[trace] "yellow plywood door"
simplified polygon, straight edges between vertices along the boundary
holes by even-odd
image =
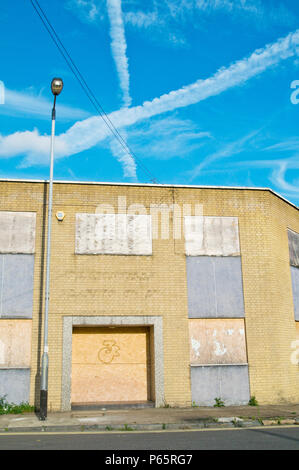
[[[147,329],[142,327],[134,328],[105,328],[97,327],[91,328],[79,327],[73,329],[72,354],[72,403],[131,402],[148,401],[149,382],[148,378],[149,372],[149,333]]]

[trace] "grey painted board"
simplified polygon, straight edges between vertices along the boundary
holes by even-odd
[[[0,266],[2,266],[1,274],[0,295],[0,317],[17,317],[32,318],[33,294],[34,259],[34,255],[20,255],[2,254],[0,257]]]
[[[244,310],[243,287],[242,279],[241,258],[239,257],[233,257],[221,258],[222,257],[215,259],[215,289],[216,301],[217,317],[228,317],[232,316],[244,317]]]
[[[290,230],[288,230],[289,249],[290,255],[290,264],[293,266],[299,267],[299,234]]]
[[[200,406],[213,406],[215,403],[215,398],[220,398],[224,402],[226,406],[233,405],[247,405],[250,397],[248,369],[248,365],[224,365],[219,366],[191,366],[191,382],[192,402]]]
[[[215,286],[215,281],[214,266],[211,257],[186,257],[187,277],[188,301],[189,318],[195,318],[202,313],[204,318],[205,315],[212,317],[216,317]]]
[[[299,322],[299,268],[291,266],[291,270],[292,286],[293,294],[294,310],[295,320]]]
[[[2,300],[2,290],[3,282],[4,260],[4,255],[1,255],[0,253],[0,317],[1,319],[1,314],[2,310],[1,306]]]
[[[22,402],[29,402],[30,384],[30,369],[0,369],[0,397],[6,396],[6,400],[10,403],[20,404]]]
[[[188,306],[189,318],[244,318],[244,305],[242,280],[241,257],[203,257],[186,257],[188,300]]]

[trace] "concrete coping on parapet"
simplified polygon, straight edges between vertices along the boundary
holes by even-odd
[[[270,188],[262,187],[224,186],[220,186],[186,185],[172,184],[150,183],[138,183],[116,182],[105,182],[85,181],[63,180],[55,180],[54,183],[57,184],[92,185],[105,186],[120,186],[143,187],[171,188],[202,189],[231,190],[264,191],[268,191],[274,195],[290,205],[299,211],[299,207],[282,196]],[[45,179],[44,180],[26,179],[20,179],[0,178],[0,182],[9,182],[32,183],[49,183],[49,180]]]

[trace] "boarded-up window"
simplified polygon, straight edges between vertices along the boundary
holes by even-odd
[[[214,366],[205,366],[191,367],[191,380],[192,402],[200,406],[213,406],[215,403],[215,398],[220,398],[227,406],[232,405],[247,405],[250,397],[249,384],[248,365],[216,365]]]
[[[240,318],[244,317],[243,287],[242,282],[241,257],[210,257],[200,256],[198,257],[186,257],[187,270],[188,304],[189,318],[216,318],[220,317],[225,318]]]
[[[31,212],[16,212],[0,211],[0,253],[16,253],[31,254],[35,252],[35,236],[36,214]]]
[[[151,216],[147,215],[108,214],[82,214],[76,214],[76,241],[75,250],[76,254],[107,254],[130,255],[152,255],[152,239]]]
[[[14,254],[0,254],[0,317],[23,317],[32,318],[33,296],[34,259],[34,255]]]
[[[240,253],[238,224],[238,218],[234,217],[220,217],[198,216],[186,216],[184,219],[185,241],[185,252],[187,256],[238,256]]]
[[[30,369],[9,368],[11,369],[0,369],[0,397],[5,396],[7,401],[11,403],[19,404],[23,402],[29,402],[30,384]]]
[[[299,268],[299,234],[290,230],[288,230],[289,249],[290,257],[290,263],[291,265]]]
[[[32,324],[31,320],[21,320],[9,319],[11,320],[2,319],[0,325],[0,368],[30,368],[31,342],[31,336]]]
[[[245,328],[243,319],[189,319],[189,325],[190,347],[190,361],[191,365],[217,364],[240,364],[247,363],[246,345],[245,336]]]
[[[294,310],[295,320],[299,322],[299,234],[293,231],[289,230],[288,231],[289,250],[291,270],[292,288],[293,296]]]

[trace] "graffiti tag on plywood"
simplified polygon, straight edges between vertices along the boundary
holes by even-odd
[[[115,341],[116,340],[104,340],[103,343],[104,347],[99,350],[98,355],[98,359],[102,362],[106,364],[108,364],[112,362],[115,357],[119,357],[119,352],[117,352],[121,349],[117,345]]]

